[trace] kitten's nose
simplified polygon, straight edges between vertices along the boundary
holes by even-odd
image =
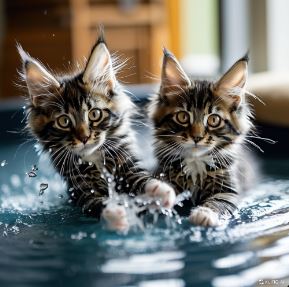
[[[83,144],[86,144],[89,138],[88,136],[81,136],[80,139]]]
[[[193,137],[194,142],[197,143],[203,139],[203,137]]]
[[[202,123],[197,123],[199,122],[195,123],[194,123],[191,128],[190,133],[191,138],[194,140],[195,144],[196,144],[204,138],[205,132],[204,127]]]
[[[83,143],[84,144],[86,144],[90,136],[90,132],[88,127],[84,124],[82,124],[76,127],[76,135],[77,139]]]

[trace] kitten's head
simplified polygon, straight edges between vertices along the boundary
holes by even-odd
[[[245,89],[247,77],[247,57],[238,60],[217,82],[213,82],[194,80],[190,80],[174,56],[165,49],[164,54],[161,84],[159,93],[152,98],[149,110],[149,113],[155,127],[155,135],[157,146],[160,150],[163,150],[162,154],[174,153],[178,152],[195,157],[214,153],[225,149],[229,150],[235,143],[240,143],[251,127],[250,118],[250,111],[246,103],[245,94]]]
[[[52,73],[38,61],[24,52],[21,47],[17,47],[23,62],[23,77],[26,82],[29,94],[29,104],[27,124],[28,128],[46,149],[60,146],[80,156],[87,156],[91,154],[104,144],[107,138],[117,134],[128,122],[131,110],[133,110],[133,105],[128,96],[124,94],[116,79],[112,59],[102,36],[101,36],[93,48],[84,70],[76,75],[69,75],[58,77]]]

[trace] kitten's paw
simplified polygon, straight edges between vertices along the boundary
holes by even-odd
[[[220,224],[219,215],[208,207],[199,206],[192,210],[190,216],[189,215],[189,220],[192,224],[197,225],[199,225],[207,227],[212,227],[221,225]]]
[[[129,229],[129,223],[126,210],[125,211],[125,207],[114,203],[108,203],[102,212],[102,216],[106,222],[108,229],[115,231],[122,232],[127,232]]]
[[[176,199],[176,194],[174,190],[171,186],[164,182],[156,179],[153,179],[146,183],[145,188],[145,194],[151,197],[158,199],[160,199],[161,205],[166,208],[171,208],[174,206]]]

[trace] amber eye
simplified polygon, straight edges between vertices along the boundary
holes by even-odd
[[[96,122],[101,120],[102,118],[102,111],[99,109],[96,108],[91,110],[90,111],[88,115],[90,121]]]
[[[220,125],[222,120],[220,116],[216,114],[212,114],[208,117],[207,121],[208,125],[215,128],[219,126]]]
[[[64,128],[68,128],[70,126],[71,122],[70,118],[68,117],[70,116],[64,115],[61,116],[57,118],[57,125],[58,123],[59,127]]]
[[[188,113],[184,111],[179,111],[181,112],[176,113],[175,116],[176,121],[181,124],[187,124],[189,122],[190,118],[189,114]]]

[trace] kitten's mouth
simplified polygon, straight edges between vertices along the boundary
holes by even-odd
[[[195,144],[194,145],[189,147],[188,149],[192,154],[192,156],[197,157],[202,156],[207,154],[211,151],[212,147],[211,146]]]
[[[101,143],[94,143],[92,144],[83,144],[80,146],[75,147],[73,150],[75,153],[81,156],[88,156],[92,154],[97,150],[98,150],[101,145]]]

